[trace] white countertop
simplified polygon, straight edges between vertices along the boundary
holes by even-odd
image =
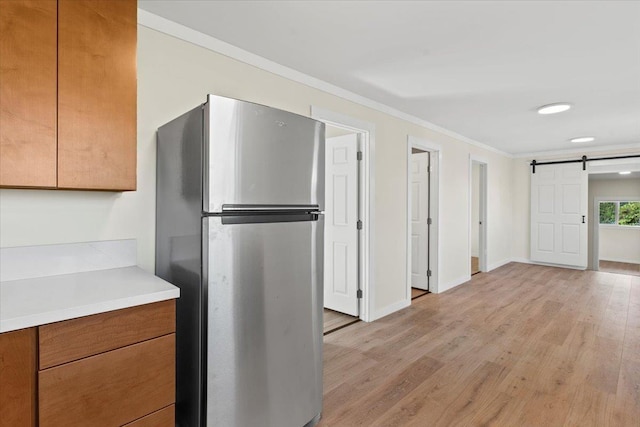
[[[0,333],[119,309],[176,298],[181,294],[178,288],[136,266],[77,273],[0,282]]]

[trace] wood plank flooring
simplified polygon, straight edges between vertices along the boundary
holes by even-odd
[[[416,298],[420,297],[427,294],[428,292],[428,291],[421,289],[415,288],[411,288],[411,298],[412,300]]]
[[[600,260],[599,263],[599,267],[600,271],[611,272],[609,273],[626,274],[631,275],[640,276],[640,264],[628,263]]]
[[[356,322],[359,321],[359,318],[324,308],[323,319],[323,333],[326,334]]]
[[[471,260],[471,276],[480,272],[479,265],[479,258],[477,257],[473,257],[472,255]]]
[[[512,263],[488,273],[474,276],[471,281],[443,294],[431,294],[413,301],[410,307],[372,323],[359,322],[324,337],[324,407],[321,427],[381,426],[640,426],[640,277]]]

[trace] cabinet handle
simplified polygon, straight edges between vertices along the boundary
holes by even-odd
[[[582,215],[582,222],[584,225],[585,221],[585,215]]]

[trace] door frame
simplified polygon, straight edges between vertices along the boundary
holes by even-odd
[[[479,216],[481,223],[479,226],[479,240],[478,244],[479,258],[479,268],[480,272],[487,272],[488,270],[488,214],[488,167],[489,163],[487,159],[483,157],[469,154],[469,190],[468,199],[469,203],[468,216],[468,255],[468,267],[469,277],[471,274],[472,223],[472,213],[473,169],[473,163],[479,164],[479,177],[480,181],[479,186]]]
[[[628,197],[622,196],[600,196],[598,197],[594,197],[592,228],[592,245],[593,243],[592,252],[592,270],[599,271],[599,263],[600,259],[599,254],[599,234],[600,230],[599,223],[599,202],[614,202],[628,200],[634,200],[638,198],[637,196],[632,196]]]
[[[433,293],[439,293],[439,274],[441,262],[441,258],[439,240],[441,209],[441,204],[439,187],[442,161],[442,148],[440,145],[424,139],[410,135],[408,135],[407,140],[406,177],[407,181],[406,242],[406,290],[405,301],[408,306],[411,302],[411,273],[412,269],[411,254],[411,208],[412,204],[411,191],[411,162],[412,148],[416,148],[430,153],[431,167],[432,168],[429,185],[429,208],[432,221],[431,227],[429,230],[429,251],[430,261],[429,265],[432,272],[429,283],[429,290]]]
[[[374,171],[375,125],[371,123],[319,107],[311,105],[311,118],[332,126],[352,131],[358,134],[363,156],[359,169],[359,194],[358,209],[361,214],[361,219],[363,223],[362,231],[359,235],[359,284],[362,291],[362,297],[359,302],[359,319],[368,322],[375,320],[374,303],[375,299],[374,260],[374,213],[373,209],[375,190]]]
[[[640,171],[640,162],[635,159],[613,159],[609,160],[593,161],[588,164],[587,170],[590,175],[596,175],[602,173],[615,173],[627,170],[634,172]],[[591,222],[592,239],[590,239],[592,244],[592,270],[599,271],[599,206],[599,202],[614,201],[625,199],[631,200],[638,197],[604,196],[594,197],[593,215]],[[589,179],[588,181],[588,189],[589,187]]]

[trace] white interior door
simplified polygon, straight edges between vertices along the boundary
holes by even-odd
[[[573,267],[586,268],[587,264],[587,230],[588,190],[588,172],[582,170],[582,163],[537,166],[535,173],[531,175],[531,261],[564,265]]]
[[[411,244],[411,286],[417,288],[428,290],[428,281],[427,272],[428,268],[429,232],[428,220],[429,214],[429,178],[428,173],[430,152],[416,153],[411,155],[412,180],[411,183],[411,215],[412,225]]]
[[[358,215],[358,173],[357,156],[358,138],[357,134],[352,134],[326,139],[325,207],[325,233],[324,306],[330,309],[358,317],[358,231],[357,227]]]

